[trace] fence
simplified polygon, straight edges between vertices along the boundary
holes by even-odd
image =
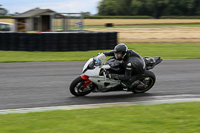
[[[52,16],[52,31],[61,31],[76,30],[83,30],[83,26],[84,14],[82,13],[60,13],[58,14],[54,14],[56,15]]]
[[[117,32],[61,32],[59,33],[53,32],[51,33],[0,33],[0,50],[22,51],[83,51],[92,50],[109,49],[113,49],[114,47],[117,43]]]

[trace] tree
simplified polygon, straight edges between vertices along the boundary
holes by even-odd
[[[83,12],[84,16],[91,16],[91,13],[89,12],[84,12],[84,14]]]
[[[102,0],[99,5],[99,7],[98,5],[99,15],[109,15],[113,16],[120,15],[126,16],[131,15],[142,15],[153,16],[154,18],[158,18],[161,16],[193,16],[200,15],[200,0]]]
[[[8,11],[4,8],[3,9],[1,4],[0,7],[0,15],[7,15]]]
[[[102,0],[104,1],[100,2],[99,7],[98,5],[99,13],[97,14],[101,15],[110,16],[108,15],[114,16],[118,14],[118,12],[117,14],[118,8],[115,8],[119,6],[117,6],[118,0]]]

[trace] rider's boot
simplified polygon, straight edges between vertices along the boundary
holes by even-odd
[[[139,80],[137,80],[133,82],[130,86],[131,89],[136,87],[142,82]]]
[[[125,81],[121,82],[121,87],[122,87],[124,91],[129,91],[129,88],[127,82],[123,82]]]
[[[123,89],[123,90],[127,91],[131,91],[132,89],[136,87],[140,84],[140,80],[137,80],[132,83],[123,81],[122,83],[121,81],[121,85]]]
[[[130,91],[134,88],[138,86],[141,82],[142,81],[138,80],[141,75],[135,75],[132,77],[127,81],[123,81],[121,82],[121,86],[124,88],[129,88],[128,91]]]

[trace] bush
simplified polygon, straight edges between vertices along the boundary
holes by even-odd
[[[7,18],[12,18],[12,16],[10,16],[0,15],[1,20],[2,19]]]
[[[153,17],[149,16],[85,16],[85,19],[153,19]]]
[[[200,19],[200,16],[161,16],[160,19]]]

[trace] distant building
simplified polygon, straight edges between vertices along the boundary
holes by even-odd
[[[45,32],[48,31],[52,31],[53,20],[52,18],[55,14],[58,15],[60,14],[55,12],[55,11],[49,9],[45,9],[35,8],[30,10],[29,10],[23,13],[15,15],[13,18],[15,19],[15,23],[16,31],[19,32],[36,31],[41,31]],[[62,16],[61,13],[60,16]]]

